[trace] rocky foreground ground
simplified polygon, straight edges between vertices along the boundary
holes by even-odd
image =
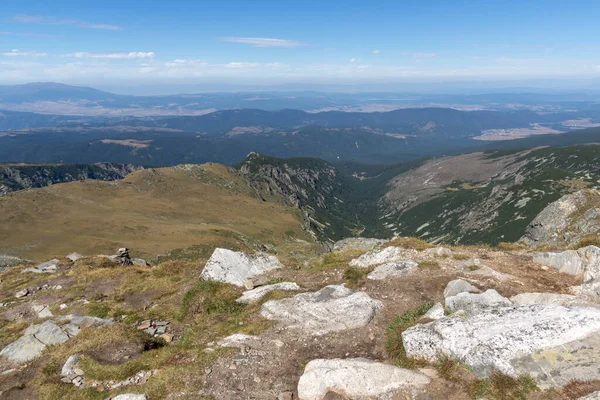
[[[310,257],[280,258],[275,251],[246,253],[217,248],[206,262],[168,261],[151,266],[144,260],[130,258],[128,249],[122,249],[114,256],[87,257],[74,253],[36,265],[6,257],[5,271],[1,273],[0,398],[13,399],[228,399],[328,400],[345,399],[600,399],[600,248],[593,245],[571,250],[535,251],[520,245],[505,245],[500,248],[435,247],[414,239],[402,238],[391,241],[355,238],[336,243],[332,252]]]

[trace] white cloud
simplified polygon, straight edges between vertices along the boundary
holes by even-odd
[[[69,25],[78,27],[83,28],[93,29],[114,30],[119,30],[124,29],[120,26],[100,23],[92,23],[85,21],[80,20],[64,19],[59,19],[55,17],[48,16],[30,15],[16,15],[11,19],[14,21],[24,23],[31,23],[53,25]]]
[[[0,56],[13,57],[29,56],[30,57],[41,57],[46,56],[49,54],[45,53],[30,51],[21,51],[17,49],[14,49],[9,52],[4,52],[0,53]]]
[[[414,53],[412,54],[414,58],[433,58],[437,56],[437,54],[435,53]]]
[[[375,50],[373,50],[372,53],[373,55],[377,55],[381,53],[381,50],[377,49]]]
[[[356,58],[352,58],[348,61],[351,63],[354,63],[358,60]]]
[[[69,54],[61,56],[67,58],[90,59],[111,59],[115,60],[136,59],[150,59],[154,58],[155,54],[154,52],[138,52],[106,53],[98,53],[80,52]]]
[[[296,41],[282,39],[272,38],[262,38],[240,37],[224,37],[218,39],[221,41],[233,43],[248,44],[258,48],[289,48],[303,46],[304,43]]]
[[[595,71],[600,72],[600,65],[596,65],[595,67],[594,65],[594,70],[597,70]]]
[[[231,62],[226,64],[225,63],[224,67],[229,68],[255,68],[260,66],[262,65],[258,63],[244,62]]]

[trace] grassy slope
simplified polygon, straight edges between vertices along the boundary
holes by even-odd
[[[173,168],[139,171],[118,182],[106,182],[90,181],[69,183],[11,194],[0,199],[0,253],[14,254],[35,259],[46,258],[52,254],[62,255],[75,251],[85,254],[113,253],[119,247],[128,246],[135,256],[151,257],[171,250],[197,245],[209,245],[217,242],[236,247],[246,247],[252,244],[286,240],[291,237],[309,239],[301,228],[296,209],[258,200],[242,178],[229,172],[225,166],[205,165],[188,168]]]

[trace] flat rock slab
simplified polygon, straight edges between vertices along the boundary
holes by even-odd
[[[418,264],[416,262],[408,260],[401,260],[383,264],[374,269],[372,272],[367,275],[367,278],[373,280],[383,280],[394,277],[402,276],[407,274],[413,271],[418,268]]]
[[[515,376],[524,371],[514,369],[512,362],[517,359],[529,356],[537,351],[567,344],[600,332],[600,309],[588,307],[567,307],[549,304],[545,305],[514,306],[485,311],[470,316],[458,315],[451,315],[430,323],[411,327],[402,334],[403,342],[408,356],[433,361],[443,355],[455,358],[469,365],[479,377],[489,376],[493,369]]]
[[[244,292],[241,297],[236,300],[239,303],[243,303],[247,304],[257,302],[270,292],[278,290],[287,291],[297,291],[301,289],[295,282],[283,282],[279,283],[268,285],[263,286]]]
[[[126,394],[123,394],[108,398],[107,400],[147,400],[147,396],[144,394],[135,394],[130,393]]]
[[[596,392],[590,394],[586,396],[580,398],[577,400],[600,400],[600,391],[596,391]]]
[[[63,343],[79,333],[82,328],[94,327],[114,323],[111,321],[93,317],[70,315],[67,316],[58,317],[54,320],[48,320],[41,324],[31,326],[26,329],[21,337],[0,351],[0,355],[12,362],[19,363],[24,363],[32,360],[39,356],[47,346]]]
[[[573,275],[583,274],[584,268],[583,262],[577,251],[573,250],[568,250],[563,252],[548,252],[535,254],[533,257],[533,262],[538,264],[543,265],[557,269],[561,272]]]
[[[482,293],[471,293],[465,292],[459,293],[454,296],[446,297],[445,302],[446,308],[454,311],[463,310],[468,314],[472,314],[491,309],[510,306],[512,304],[510,300],[502,296],[495,289],[490,289]]]
[[[362,255],[356,259],[351,260],[349,264],[350,266],[360,268],[368,268],[372,266],[378,265],[395,261],[397,261],[403,258],[404,254],[403,250],[400,248],[391,246],[381,250],[374,250]]]
[[[244,286],[245,282],[252,278],[282,267],[277,257],[262,253],[258,253],[251,255],[220,248],[216,248],[211,257],[205,266],[201,274],[201,279],[229,283],[240,287]]]
[[[382,308],[382,303],[369,297],[365,292],[357,292],[340,285],[329,285],[316,292],[302,293],[290,298],[269,301],[263,304],[260,314],[265,318],[278,321],[290,328],[298,328],[315,335],[322,335],[329,332],[357,328],[367,325],[373,318],[378,310]]]
[[[218,341],[217,343],[220,347],[224,347],[243,348],[250,346],[250,347],[255,345],[261,341],[261,337],[251,335],[243,334],[234,334],[224,338]]]
[[[566,306],[573,305],[586,305],[586,301],[574,295],[564,294],[531,292],[533,293],[521,293],[510,298],[510,299],[514,305],[548,304],[553,304]]]
[[[513,360],[511,364],[517,373],[526,373],[536,380],[538,386],[543,389],[564,386],[573,380],[582,381],[591,381],[600,379],[600,334],[594,334],[583,339],[567,343],[559,346],[538,350],[527,356]]]
[[[367,251],[372,249],[375,247],[385,243],[386,241],[385,239],[365,238],[359,237],[354,238],[347,238],[336,242],[333,246],[333,251],[358,250],[363,250]]]
[[[329,360],[319,359],[311,361],[306,365],[305,370],[298,383],[298,394],[299,400],[324,400],[335,394],[351,399],[390,399],[394,394],[406,393],[429,384],[431,379],[419,372],[405,369],[361,358],[354,359],[333,359]]]

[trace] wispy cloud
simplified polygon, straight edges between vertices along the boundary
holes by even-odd
[[[11,57],[19,57],[23,56],[28,57],[26,56],[33,57],[41,57],[49,55],[46,53],[30,51],[21,51],[17,49],[14,49],[8,52],[4,52],[0,53],[0,56]]]
[[[595,67],[594,65],[594,70],[598,72],[600,72],[600,65],[596,65]]]
[[[288,40],[284,39],[270,38],[262,38],[240,37],[223,37],[219,39],[220,41],[234,43],[247,44],[259,48],[290,48],[297,47],[305,45],[304,43],[297,41]]]
[[[381,53],[381,50],[377,49],[375,50],[373,50],[372,53],[373,55],[377,55]]]
[[[25,32],[16,32],[4,31],[0,31],[0,36],[17,36],[38,37],[51,37],[54,35]]]
[[[414,53],[411,55],[415,58],[433,58],[437,56],[437,54],[435,53]]]
[[[69,54],[61,56],[67,58],[90,59],[114,59],[112,60],[150,59],[154,58],[155,54],[154,52],[132,52],[110,53],[98,53],[80,52]]]
[[[67,19],[62,19],[50,16],[28,15],[16,15],[12,17],[13,21],[24,23],[29,23],[53,25],[69,25],[83,28],[92,29],[115,30],[119,30],[124,29],[120,26],[100,23],[93,23],[81,20]]]
[[[351,63],[354,63],[358,60],[356,58],[352,58],[348,61]]]

